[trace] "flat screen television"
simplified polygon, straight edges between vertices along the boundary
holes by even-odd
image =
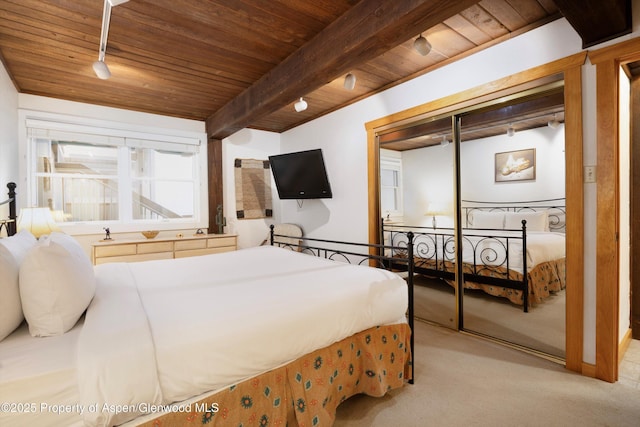
[[[325,166],[321,149],[310,150],[269,156],[270,165],[280,199],[308,199],[331,198],[332,193]]]

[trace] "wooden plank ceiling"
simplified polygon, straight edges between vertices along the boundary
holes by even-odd
[[[0,5],[0,58],[19,92],[196,120],[206,121],[212,137],[224,137],[243,127],[282,132],[429,71],[563,16],[553,0],[485,0],[481,1],[405,0],[401,2],[382,0],[253,0],[131,0],[112,8],[105,60],[113,75],[107,80],[97,79],[91,65],[98,57],[103,9],[103,0],[1,0]],[[423,57],[413,49],[413,41],[421,33],[430,41],[433,50]],[[349,71],[357,77],[355,89],[349,91],[343,87],[343,77]],[[298,114],[292,104],[302,95],[308,103],[308,109]]]

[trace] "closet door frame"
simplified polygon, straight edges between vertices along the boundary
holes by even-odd
[[[411,124],[433,116],[456,112],[501,96],[519,91],[535,82],[561,74],[564,81],[565,121],[565,159],[566,228],[567,243],[566,252],[566,272],[567,276],[566,295],[566,350],[565,365],[568,370],[588,374],[589,369],[583,364],[584,284],[583,258],[584,254],[584,220],[582,124],[582,69],[587,53],[582,52],[577,54],[486,84],[424,104],[366,123],[368,149],[369,243],[380,243],[381,214],[380,210],[379,151],[378,135],[408,127]]]

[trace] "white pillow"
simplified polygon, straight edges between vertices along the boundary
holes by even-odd
[[[540,211],[536,212],[507,212],[505,216],[505,229],[515,229],[522,230],[522,220],[526,220],[526,226],[528,231],[548,231],[548,215],[547,211]]]
[[[24,318],[21,304],[19,288],[19,268],[25,256],[31,248],[35,245],[37,241],[33,235],[27,230],[23,230],[15,235],[4,239],[0,239],[0,341],[10,334],[14,330],[18,327]]]
[[[24,314],[32,336],[50,336],[61,335],[72,328],[88,306],[95,292],[95,277],[93,267],[88,257],[79,244],[74,238],[62,233],[54,232],[47,238],[41,239],[26,256],[20,268],[20,292]]]
[[[472,222],[473,228],[488,229],[498,229],[502,230],[504,227],[504,223],[505,213],[501,211],[489,211],[473,210]]]

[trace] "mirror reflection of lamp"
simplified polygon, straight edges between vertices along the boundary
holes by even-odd
[[[437,229],[437,225],[436,216],[446,214],[446,210],[444,206],[442,204],[434,202],[430,202],[427,207],[427,212],[424,214],[427,216],[431,216],[432,218],[432,225],[433,229]]]

